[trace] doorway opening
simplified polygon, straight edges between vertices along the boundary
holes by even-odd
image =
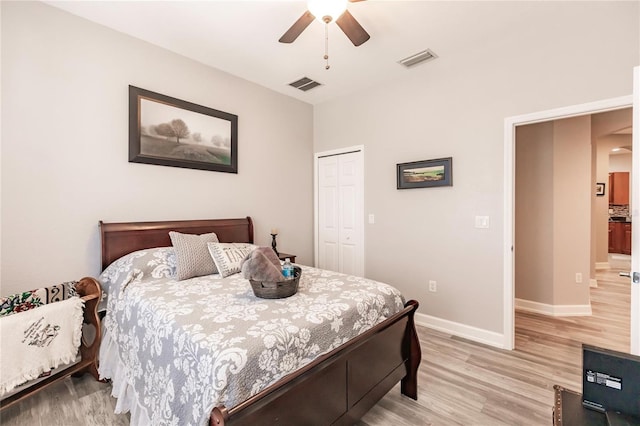
[[[519,126],[577,117],[582,117],[594,114],[623,109],[631,107],[633,103],[633,98],[630,96],[546,111],[509,118],[505,120],[505,212],[504,281],[504,347],[512,350],[515,346],[515,257],[514,253],[515,219],[515,201],[516,197],[515,186],[515,165],[516,157],[515,152],[516,130]],[[593,275],[589,272],[582,276],[576,274],[575,281],[588,280]]]

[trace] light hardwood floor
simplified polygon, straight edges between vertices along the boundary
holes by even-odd
[[[581,390],[581,343],[588,343],[626,352],[629,348],[629,333],[630,289],[629,280],[618,277],[619,270],[629,270],[628,260],[614,258],[611,263],[612,269],[598,272],[598,287],[591,289],[593,315],[589,317],[552,318],[521,312],[516,312],[516,351],[506,351],[472,342],[423,327],[418,327],[423,355],[419,373],[419,401],[414,401],[401,395],[398,386],[387,395],[359,422],[357,426],[446,425],[550,425],[554,383],[576,390]],[[128,425],[128,415],[113,415],[115,400],[109,396],[111,385],[95,382],[89,375],[78,379],[69,379],[3,412],[0,418],[1,425],[44,425],[78,426],[93,425]]]

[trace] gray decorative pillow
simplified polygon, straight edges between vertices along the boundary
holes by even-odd
[[[207,244],[211,256],[220,274],[224,277],[241,272],[241,264],[246,255],[253,251],[257,246],[247,243],[225,243],[211,242]]]
[[[218,239],[215,233],[204,234],[200,235],[186,234],[170,231],[169,235],[175,250],[177,267],[177,280],[185,280],[194,277],[213,274],[217,272],[216,266],[208,252],[207,247],[207,243],[217,243]]]

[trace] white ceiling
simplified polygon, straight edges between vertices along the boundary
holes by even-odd
[[[334,23],[329,26],[329,44],[330,70],[325,70],[324,53],[324,24],[315,20],[293,44],[281,44],[277,40],[306,10],[306,1],[219,1],[46,1],[51,5],[106,26],[306,102],[315,104],[392,80],[400,79],[435,62],[426,62],[409,70],[398,64],[399,60],[428,48],[439,56],[438,61],[479,48],[484,44],[497,42],[519,26],[539,22],[552,13],[555,2],[412,1],[376,0],[349,3],[348,9],[372,37],[360,47],[355,47]],[[305,93],[287,85],[305,75],[324,84]]]

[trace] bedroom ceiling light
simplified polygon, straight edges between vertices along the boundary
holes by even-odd
[[[330,70],[328,50],[328,24],[338,18],[346,11],[347,5],[347,0],[308,0],[308,10],[312,15],[325,24],[325,53],[324,58],[326,62],[325,69]]]
[[[347,7],[347,0],[308,0],[308,9],[315,18],[323,22],[328,23],[335,20],[344,13]]]

